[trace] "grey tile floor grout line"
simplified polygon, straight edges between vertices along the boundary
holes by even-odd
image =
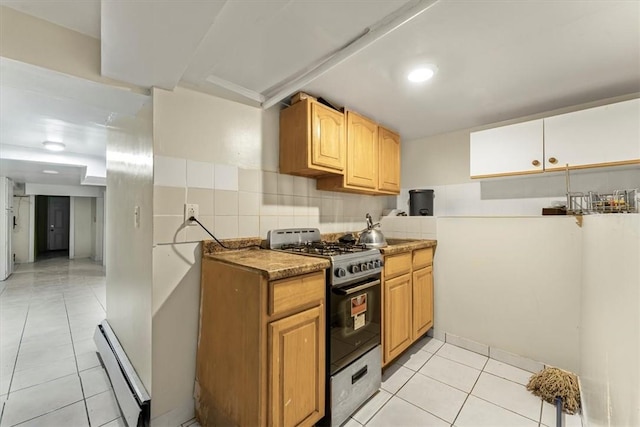
[[[408,401],[400,396],[396,394],[392,395],[415,407],[419,409],[424,412],[426,412],[432,416],[437,418],[443,421],[448,424],[453,425],[453,424],[437,415],[432,413],[421,407],[413,403]]]
[[[464,407],[467,402],[467,401],[472,394],[473,390],[477,384],[483,372],[487,365],[490,358],[487,355],[487,359],[484,364],[479,374],[470,390],[467,393],[467,395],[464,400],[463,403],[457,413],[456,416],[451,424],[453,426],[457,420]]]
[[[63,409],[78,403],[84,399],[81,399],[74,402],[72,402],[59,408],[54,409],[45,413],[29,419],[24,420],[17,424],[13,424],[7,427],[19,427],[19,426],[36,419],[47,415],[57,411],[61,409]],[[41,427],[45,427],[47,426],[43,426]]]
[[[77,359],[77,355],[75,349],[73,333],[71,329],[71,323],[69,317],[68,309],[65,294],[63,291],[62,295],[65,308],[65,312],[70,335],[71,337],[71,344],[74,356],[76,371],[80,385],[81,390],[83,398],[84,406],[87,419],[88,425],[91,426],[91,422],[90,418],[87,404],[86,400],[87,398],[85,394],[83,381],[81,376]]]
[[[31,301],[29,301],[29,305],[27,307],[27,311],[20,336],[20,337],[12,371],[11,372],[11,377],[7,391],[6,400],[8,400],[11,394],[11,389],[16,370],[17,365],[17,361],[20,354],[20,350],[22,346],[22,341],[24,337],[24,333],[26,328],[27,321],[29,317],[29,313],[31,308]],[[0,416],[0,424],[2,420],[2,416]],[[4,405],[3,407],[3,416],[4,414]]]

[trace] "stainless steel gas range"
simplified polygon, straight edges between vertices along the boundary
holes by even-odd
[[[330,259],[331,265],[327,272],[327,397],[326,417],[323,424],[339,427],[361,405],[378,390],[381,384],[381,285],[382,257],[379,250],[368,248],[362,245],[322,241],[319,230],[312,228],[270,230],[267,239],[270,249],[279,250]]]

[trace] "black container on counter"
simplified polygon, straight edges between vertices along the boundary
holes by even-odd
[[[410,216],[433,216],[433,212],[434,190],[430,189],[415,189],[409,191],[409,212]]]

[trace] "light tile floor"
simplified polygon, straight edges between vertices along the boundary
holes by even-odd
[[[343,427],[374,426],[378,427],[441,426],[474,427],[478,426],[503,427],[529,426],[534,427],[555,427],[555,407],[532,395],[525,387],[532,373],[441,341],[427,337],[418,342],[384,372],[381,390],[359,409]],[[564,427],[580,427],[582,423],[579,415],[570,416],[564,415]]]
[[[22,264],[7,281],[0,282],[0,427],[18,426],[23,427],[123,427],[124,423],[119,413],[109,380],[97,357],[93,337],[96,324],[104,318],[106,302],[104,268],[89,260],[52,259],[32,264]],[[425,338],[417,343],[384,372],[382,389],[356,412],[344,426],[351,427],[365,426],[396,427],[423,426],[509,426],[555,427],[555,408],[530,394],[525,387],[531,373],[435,339]],[[565,427],[581,427],[581,418],[577,416],[565,416]],[[182,426],[199,427],[194,419]]]
[[[104,267],[90,260],[73,260],[54,258],[31,264],[20,264],[9,279],[0,283],[0,427],[49,427],[124,426],[108,378],[97,357],[93,337],[96,326],[105,316],[106,297]]]

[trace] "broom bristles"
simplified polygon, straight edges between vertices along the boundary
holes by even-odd
[[[535,395],[552,404],[555,404],[555,398],[558,397],[562,398],[563,406],[563,411],[569,414],[575,414],[580,408],[580,392],[577,377],[576,375],[558,368],[548,367],[535,374],[530,379],[526,388]]]

